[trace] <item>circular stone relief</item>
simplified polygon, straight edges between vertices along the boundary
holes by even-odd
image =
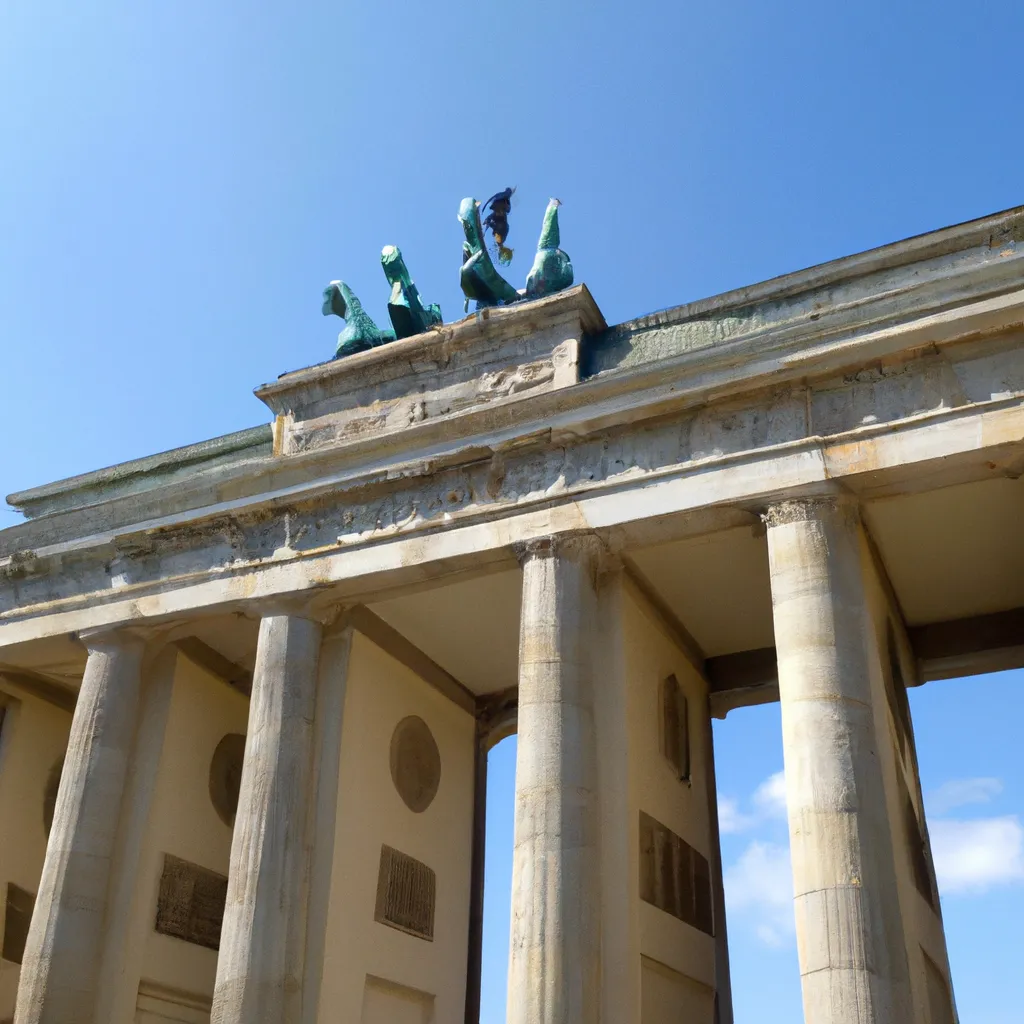
[[[237,809],[244,756],[245,735],[231,733],[224,736],[217,745],[211,760],[209,779],[210,799],[220,819],[229,827],[233,827]]]
[[[419,814],[427,809],[436,795],[439,785],[441,773],[441,759],[436,742],[426,722],[417,716],[408,716],[397,724],[391,741],[390,760],[391,775],[397,791],[411,811]]]
[[[44,828],[48,839],[52,827],[58,791],[64,764],[64,758],[60,757],[53,765],[48,775],[44,791],[43,806]]]

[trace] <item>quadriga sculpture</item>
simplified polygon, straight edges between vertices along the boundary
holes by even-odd
[[[560,235],[558,217],[558,209],[561,205],[559,199],[551,199],[548,204],[534,262],[527,279],[526,288],[526,297],[532,299],[552,294],[570,287],[573,282],[573,268],[569,257],[560,247]]]
[[[569,256],[561,249],[558,213],[560,201],[552,198],[547,205],[535,258],[524,289],[517,290],[498,273],[485,244],[480,203],[470,196],[461,202],[458,217],[464,229],[463,259],[460,271],[460,283],[467,312],[472,299],[478,309],[544,297],[570,287],[573,282],[573,268]],[[359,300],[343,281],[332,281],[323,293],[323,314],[342,317],[347,323],[337,339],[336,359],[373,348],[394,340],[422,333],[443,323],[440,307],[436,304],[424,305],[397,246],[384,247],[381,256],[382,268],[391,287],[388,309],[392,330],[381,329],[365,311]],[[510,262],[512,253],[502,245],[508,233],[507,215],[513,189],[507,189],[487,202],[493,207],[487,222],[495,236],[503,262]]]

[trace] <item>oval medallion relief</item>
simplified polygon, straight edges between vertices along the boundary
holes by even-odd
[[[237,810],[245,748],[245,735],[231,733],[224,736],[217,745],[211,760],[209,779],[209,791],[211,801],[219,817],[228,827],[233,827]]]
[[[441,761],[438,746],[426,722],[417,716],[408,716],[397,724],[391,741],[390,760],[391,775],[396,789],[409,809],[416,813],[424,812],[432,802],[438,790],[441,773]]]

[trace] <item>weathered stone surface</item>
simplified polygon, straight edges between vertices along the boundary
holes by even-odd
[[[120,809],[135,728],[144,646],[140,638],[127,634],[106,634],[88,638],[89,658],[77,701],[33,918],[24,953],[15,1020],[20,1024],[91,1024],[95,1019],[103,943],[103,930]]]
[[[159,486],[180,485],[199,472],[208,472],[270,454],[272,446],[272,428],[268,423],[140,459],[87,473],[66,480],[40,486],[8,496],[7,500],[30,518],[45,516],[96,503],[129,496]]]
[[[515,828],[507,1021],[511,1024],[597,1024],[600,995],[600,936],[597,810],[592,657],[597,616],[595,581],[599,551],[593,538],[558,545],[546,544],[529,548],[524,555],[520,656]]]
[[[783,502],[766,515],[770,556],[798,946],[806,1024],[880,1024],[911,1019],[913,1014],[894,848],[876,734],[868,649],[872,634],[862,576],[857,518],[849,504],[828,500]]]
[[[885,472],[904,487],[916,462],[941,464],[944,472],[956,473],[959,458],[969,461],[965,473],[990,473],[1013,467],[1021,457],[1013,446],[1024,432],[1024,420],[1013,391],[1024,374],[1024,350],[999,339],[994,354],[973,346],[907,360],[896,372],[860,372],[848,381],[832,377],[803,387],[779,387],[655,419],[637,420],[603,430],[563,433],[550,426],[510,443],[491,438],[475,447],[381,468],[354,468],[325,485],[322,477],[272,496],[173,519],[146,530],[58,546],[51,555],[47,546],[0,561],[0,624],[31,614],[31,608],[91,593],[90,608],[118,598],[120,591],[142,594],[212,568],[236,575],[312,554],[320,556],[539,508],[555,502],[580,510],[583,498],[595,501],[591,527],[635,521],[637,504],[617,505],[616,490],[669,484],[694,494],[680,500],[694,508],[729,497],[756,508],[781,488],[845,478],[851,487],[885,485]],[[991,419],[994,426],[936,430],[930,427],[955,422],[957,414]],[[998,430],[1010,445],[1004,458],[997,447],[970,463]],[[29,538],[36,523],[0,533],[0,542]],[[978,402],[965,402],[959,379],[970,380]],[[40,540],[56,540],[43,519]],[[655,516],[663,505],[647,503],[642,507]]]
[[[1024,246],[1024,223],[1018,211],[1009,211],[831,262],[614,326],[598,337],[588,347],[583,376],[654,362],[687,353],[756,338],[769,342],[779,337],[848,337],[852,331],[862,331],[932,314],[970,295],[995,295],[1019,287]],[[973,287],[978,276],[984,279],[983,292]]]
[[[646,693],[678,665],[648,642],[625,648],[623,580],[596,593],[596,552],[609,547],[696,674],[723,658],[768,652],[774,668],[765,548],[771,550],[779,683],[755,688],[783,701],[802,969],[811,1021],[909,1020],[905,978],[922,989],[921,948],[947,974],[941,920],[925,904],[907,935],[893,936],[898,899],[919,899],[901,846],[895,900],[871,731],[879,724],[865,684],[863,601],[850,525],[821,495],[849,494],[891,531],[887,560],[920,590],[922,547],[912,574],[899,557],[923,500],[995,525],[1010,554],[979,585],[994,590],[956,614],[983,617],[1024,604],[1011,544],[1024,457],[1024,296],[1020,280],[1023,209],[635,322],[608,333],[585,290],[503,308],[337,363],[298,371],[259,391],[277,417],[273,425],[16,495],[31,520],[0,534],[0,664],[56,705],[68,707],[79,667],[66,635],[84,629],[159,622],[182,639],[209,613],[201,643],[223,643],[244,677],[252,649],[248,618],[263,614],[213,1018],[233,1024],[269,1019],[314,1024],[328,938],[348,636],[331,637],[321,658],[317,615],[357,602],[404,605],[405,626],[348,608],[342,622],[381,643],[457,619],[458,595],[488,593],[502,606],[524,551],[519,708],[520,743],[509,1021],[632,1024],[649,1000],[687,1001],[729,1017],[724,946],[706,935],[709,908],[663,902],[677,917],[638,901],[637,807],[631,772],[634,677]],[[155,692],[131,727],[137,687],[129,660],[90,660],[75,720],[68,797],[60,796],[23,995],[29,1019],[59,1022],[66,1008],[100,1021],[129,1018],[139,987],[111,981],[138,928],[136,873],[159,843],[140,853],[171,685]],[[443,650],[394,657],[470,715],[488,689],[488,638],[468,637],[479,677],[468,689],[449,675],[459,640],[441,631]],[[426,806],[438,773],[395,770],[405,805],[387,782],[387,742],[404,709],[381,729],[382,804],[422,825],[452,793],[448,749],[436,802]],[[707,817],[695,786],[642,809],[708,860],[688,862],[718,879],[711,823],[691,834],[676,818],[676,799]],[[427,951],[452,939],[444,865],[409,848],[438,874],[438,930]],[[685,584],[638,582],[663,557],[696,577]],[[395,982],[434,1004],[431,972]],[[653,983],[644,933],[674,975]],[[51,656],[60,684],[29,676]],[[210,746],[242,725],[233,717],[210,736]],[[502,688],[516,672],[512,653],[502,654]],[[733,603],[738,586],[754,580],[754,599]],[[594,757],[595,730],[617,757]],[[657,762],[678,789],[684,770]],[[462,591],[503,570],[505,582]],[[915,622],[939,623],[932,603]],[[387,928],[382,942],[411,941]]]
[[[306,895],[309,876],[307,825],[318,660],[323,627],[316,621],[289,615],[270,615],[261,622],[241,789],[232,843],[230,871],[212,1014],[213,1024],[257,1024],[269,1020],[286,1024],[299,1024],[301,1008],[306,924]]]
[[[212,949],[219,949],[228,880],[221,875],[167,854],[160,881],[155,926],[155,931]]]
[[[433,328],[430,333],[350,357],[342,363],[328,363],[291,373],[256,391],[277,416],[277,450],[288,455],[401,431],[430,419],[447,419],[469,410],[575,384],[578,379],[578,349],[584,333],[604,323],[585,286],[561,295],[512,309],[485,310],[466,320]]]

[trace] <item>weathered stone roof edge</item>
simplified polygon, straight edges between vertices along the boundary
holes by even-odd
[[[81,497],[84,492],[103,489],[99,501],[109,498],[111,485],[128,484],[133,478],[182,469],[202,462],[221,461],[230,456],[265,447],[269,449],[272,443],[272,427],[269,423],[259,425],[141,458],[128,461],[10,494],[6,499],[7,503],[32,518],[73,505],[85,504]]]
[[[579,305],[597,312],[583,317],[584,330],[595,331],[594,344],[623,338],[628,348],[631,337],[717,317],[731,312],[786,299],[868,274],[915,264],[1005,238],[1011,242],[1024,237],[1024,205],[848,256],[605,328],[593,300],[584,285],[546,300],[489,311],[446,325],[442,332],[450,343],[452,333],[465,341],[509,318],[519,318],[530,306],[531,319],[561,315],[563,306]],[[8,496],[7,501],[31,520],[68,509],[88,507],[162,482],[171,483],[188,473],[271,455],[273,431],[270,423],[28,489]],[[333,381],[353,370],[356,377],[375,377],[389,360],[443,339],[425,334],[347,359],[324,363],[283,374],[277,381],[255,390],[273,408],[295,386],[323,378]],[[689,345],[673,346],[640,359],[639,363],[664,362],[672,355],[682,355]],[[581,373],[585,378],[603,367],[593,364]],[[730,338],[709,336],[708,343],[716,346]],[[596,345],[592,344],[586,358],[592,363]],[[768,328],[777,332],[781,323]],[[627,369],[624,364],[607,368]]]
[[[890,269],[953,253],[981,243],[1018,225],[1024,230],[1024,204],[996,213],[885,244],[724,292],[642,316],[610,326],[606,332],[629,332],[675,324],[699,317],[776,300],[881,270]]]

